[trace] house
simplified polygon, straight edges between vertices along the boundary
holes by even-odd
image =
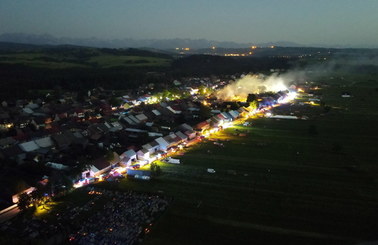
[[[146,149],[142,148],[141,150],[137,151],[137,158],[140,160],[148,160],[150,157],[150,152]]]
[[[106,122],[104,123],[106,127],[107,126],[109,131],[112,132],[116,132],[122,130],[123,127],[122,126],[118,121],[114,122],[112,122],[110,123]]]
[[[212,127],[216,127],[220,126],[223,122],[223,119],[218,118],[220,117],[214,116],[210,118],[210,123]]]
[[[153,109],[152,112],[154,115],[159,116],[161,115],[161,112],[155,109]]]
[[[180,109],[174,106],[167,106],[166,108],[171,112],[174,114],[181,114],[182,112]]]
[[[127,118],[131,119],[132,122],[136,124],[139,124],[141,122],[133,115],[131,115]]]
[[[147,116],[145,114],[141,113],[135,116],[140,122],[144,122],[148,120]]]
[[[159,146],[159,149],[163,151],[167,151],[167,150],[170,145],[170,143],[166,141],[163,137],[160,137],[154,140],[158,143]]]
[[[89,138],[96,141],[100,139],[104,134],[105,132],[103,131],[105,130],[100,127],[99,128],[99,124],[93,124],[95,125],[90,125],[87,130],[89,135]]]
[[[178,128],[183,131],[190,130],[194,130],[192,129],[194,128],[189,125],[185,123],[181,124]]]
[[[228,112],[233,119],[233,120],[239,117],[239,112],[235,110],[232,110]]]
[[[48,137],[44,137],[39,139],[34,140],[37,145],[41,148],[49,148],[53,147],[54,144],[50,136],[46,136]]]
[[[82,172],[82,177],[84,178],[97,177],[104,173],[108,171],[118,163],[119,163],[120,159],[120,156],[115,152],[113,152],[113,159],[111,160],[107,160],[103,157],[97,159],[92,162],[88,169]]]
[[[127,166],[127,167],[131,165],[131,164],[137,160],[137,154],[133,149],[126,151],[120,155],[120,163],[123,165]]]
[[[123,116],[125,117],[121,117],[121,120],[127,124],[132,125],[136,125],[136,123],[127,116]]]
[[[137,156],[136,157],[136,153],[135,151],[131,149],[131,150],[126,151],[120,155],[120,157],[121,159],[125,157],[128,157],[132,159],[136,160]]]
[[[210,127],[210,123],[208,121],[205,121],[198,123],[195,127],[196,130],[202,132],[205,130],[209,129]]]
[[[71,142],[69,138],[63,133],[59,133],[51,135],[52,142],[53,141],[58,149],[62,150],[66,149],[70,146]]]
[[[25,152],[32,152],[38,150],[40,147],[34,142],[36,141],[30,141],[26,142],[19,144],[19,147]]]
[[[224,122],[230,122],[232,118],[231,117],[227,112],[223,112],[217,115],[219,118],[223,119]]]
[[[169,144],[168,148],[178,145],[180,142],[181,144],[181,138],[179,137],[175,134],[174,133],[170,133],[170,134],[162,138],[165,140],[165,141],[169,143]]]
[[[182,131],[178,131],[175,133],[181,140],[182,141],[187,141],[188,140],[188,136],[181,132]]]
[[[157,152],[159,149],[160,145],[155,140],[151,142],[142,146],[142,148],[148,150],[150,154]]]

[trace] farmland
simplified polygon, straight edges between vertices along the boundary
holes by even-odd
[[[100,68],[125,67],[123,68],[132,67],[169,66],[170,64],[170,59],[158,57],[149,57],[130,55],[118,55],[103,53],[98,53],[82,57],[77,57],[74,53],[69,56],[64,56],[57,54],[52,54],[40,52],[35,52],[31,53],[20,53],[0,54],[0,64],[16,64],[38,68],[60,69],[77,68]]]

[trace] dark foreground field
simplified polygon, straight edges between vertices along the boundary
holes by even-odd
[[[328,114],[316,116],[309,120],[288,120],[258,119],[252,120],[252,126],[247,127],[239,126],[228,129],[214,137],[225,146],[220,146],[212,141],[202,143],[181,157],[183,164],[178,166],[161,163],[164,175],[152,182],[133,182],[125,179],[118,187],[145,191],[162,192],[166,195],[173,196],[174,200],[169,210],[160,220],[144,244],[313,244],[355,244],[363,241],[378,239],[376,222],[378,217],[378,175],[376,143],[378,139],[377,116],[372,107],[378,105],[374,99],[362,109],[363,113],[353,107],[361,106],[355,100],[359,97],[349,98],[346,103],[331,95],[340,92],[336,89],[325,95],[329,102],[339,103],[339,109],[332,109]],[[207,173],[207,168],[215,168],[216,174]],[[239,136],[240,132],[247,133],[247,136]],[[372,114],[363,114],[370,109]],[[342,106],[349,106],[347,110]]]

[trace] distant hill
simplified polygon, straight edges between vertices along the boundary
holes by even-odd
[[[73,67],[86,68],[100,68],[123,67],[139,67],[162,66],[169,66],[172,56],[168,54],[131,48],[127,49],[94,48],[90,47],[85,47],[70,45],[42,45],[20,44],[0,42],[0,64],[9,64],[56,69],[75,68]]]
[[[58,38],[48,34],[40,35],[20,33],[4,33],[0,35],[0,42],[6,42],[21,43],[41,45],[58,45],[67,44],[83,46],[95,47],[118,48],[139,48],[170,49],[185,47],[193,49],[197,49],[208,48],[214,46],[228,48],[244,48],[253,45],[267,47],[271,45],[289,47],[302,47],[303,45],[297,43],[282,41],[278,42],[260,43],[242,43],[219,41],[215,41],[203,39],[185,39],[181,38],[169,39],[145,39],[139,40],[130,38],[109,40],[96,38]]]

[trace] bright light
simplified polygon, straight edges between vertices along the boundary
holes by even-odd
[[[227,122],[223,124],[223,128],[225,128],[225,129],[233,126],[232,122]]]
[[[290,92],[285,96],[281,97],[278,99],[278,103],[283,104],[287,103],[295,99],[297,95],[297,93],[295,92]]]

